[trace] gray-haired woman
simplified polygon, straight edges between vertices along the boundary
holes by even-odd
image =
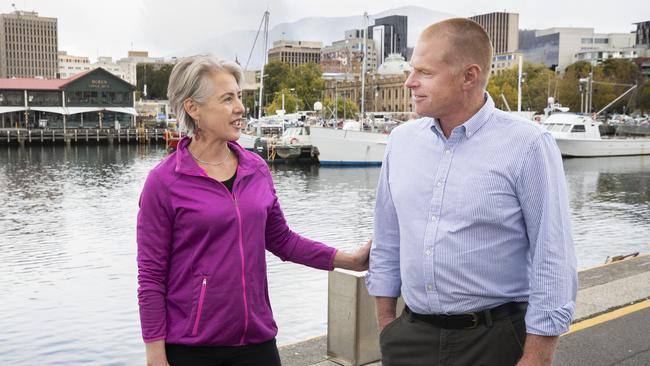
[[[175,66],[170,77],[168,94],[171,106],[190,136],[181,140],[176,151],[151,171],[142,192],[138,217],[138,267],[140,317],[149,365],[236,366],[255,365],[280,366],[275,339],[277,328],[271,312],[266,275],[265,249],[286,260],[325,270],[337,267],[355,270],[367,269],[369,243],[354,253],[348,254],[296,234],[287,225],[279,205],[268,166],[256,155],[243,149],[235,142],[239,137],[244,108],[240,90],[241,70],[237,64],[202,56],[183,60]]]

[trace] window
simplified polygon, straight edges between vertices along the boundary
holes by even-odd
[[[574,125],[572,129],[571,130],[572,134],[574,132],[585,132],[585,126],[583,125]]]

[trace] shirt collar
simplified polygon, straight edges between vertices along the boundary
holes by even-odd
[[[489,120],[495,108],[493,100],[487,91],[484,94],[485,103],[478,112],[460,126],[464,131],[465,136],[469,139]],[[444,136],[443,132],[438,119],[432,117],[432,129],[440,136]]]

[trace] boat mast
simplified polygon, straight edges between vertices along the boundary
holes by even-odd
[[[367,12],[364,12],[363,17],[363,36],[364,34],[363,43],[363,55],[362,60],[363,60],[361,80],[361,106],[360,127],[360,131],[363,131],[363,125],[365,118],[365,81],[367,62],[367,19],[368,15]]]
[[[267,58],[268,36],[268,26],[270,13],[267,9],[264,14],[263,20],[264,24],[264,38],[263,59],[263,63],[260,74],[260,85],[259,98],[258,107],[259,105],[258,113],[258,117],[257,136],[261,136],[261,128],[260,124],[262,116],[263,104],[263,91],[264,73],[264,69],[266,64]]]

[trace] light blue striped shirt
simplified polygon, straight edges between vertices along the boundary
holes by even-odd
[[[436,119],[424,118],[405,123],[391,133],[380,175],[375,211],[374,240],[370,257],[370,268],[366,282],[370,295],[396,298],[401,294],[409,308],[421,314],[455,314],[491,308],[510,301],[529,301],[526,319],[527,333],[553,337],[567,331],[574,311],[577,286],[576,260],[571,232],[567,194],[561,156],[553,137],[539,126],[496,109],[490,96],[486,94],[486,102],[480,111],[445,137]]]

